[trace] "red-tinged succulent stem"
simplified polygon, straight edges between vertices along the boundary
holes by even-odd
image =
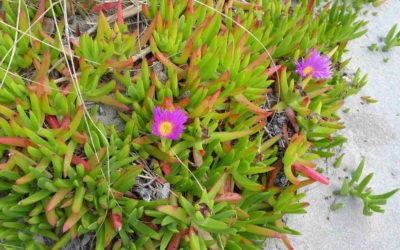
[[[46,118],[46,120],[51,129],[56,129],[60,128],[60,123],[58,121],[57,117],[53,115],[47,115]]]
[[[176,110],[175,109],[174,105],[171,99],[167,97],[166,97],[164,101],[165,109],[172,111]]]
[[[142,216],[140,220],[147,226],[155,231],[159,231],[160,228],[155,224],[153,222],[153,218],[149,216],[143,215],[145,216]]]
[[[194,12],[194,0],[188,0],[188,1],[187,5],[186,10],[188,13],[189,14],[193,14]]]
[[[232,192],[232,177],[230,176],[228,176],[225,182],[223,192],[226,193]]]
[[[179,249],[180,244],[182,236],[182,232],[179,232],[174,234],[169,242],[167,249],[168,250],[175,250]]]
[[[7,107],[0,104],[0,114],[1,114],[8,118],[14,117],[17,114],[14,111],[8,108]]]
[[[178,102],[177,105],[178,106],[183,108],[184,107],[188,106],[190,101],[189,98],[184,98]]]
[[[117,24],[123,24],[124,19],[123,15],[123,11],[121,2],[122,1],[118,0],[117,5]]]
[[[113,212],[111,216],[111,220],[113,227],[116,232],[119,232],[122,228],[122,217],[120,213],[114,212]]]
[[[55,210],[49,210],[51,211],[46,211],[46,217],[49,224],[53,226],[56,226],[57,222],[59,219],[56,213],[55,214]]]
[[[65,66],[61,68],[61,73],[66,77],[71,77],[71,74],[67,66]]]
[[[62,121],[61,122],[60,127],[64,128],[68,128],[71,122],[71,116],[69,111],[68,114],[65,116],[64,117]]]
[[[235,23],[235,27],[238,27],[237,23],[241,24],[240,21],[240,16],[239,15],[235,15],[235,19],[234,17]]]
[[[308,96],[304,98],[302,102],[302,106],[307,107],[308,107],[311,102],[311,100],[309,96]]]
[[[31,173],[29,173],[25,175],[16,180],[15,183],[17,185],[22,185],[27,183],[35,179],[35,176]]]
[[[29,146],[32,144],[30,140],[26,138],[12,137],[1,137],[0,140],[0,144],[9,145],[9,146],[24,147],[24,148]]]
[[[221,91],[219,88],[213,95],[209,96],[202,101],[192,112],[190,115],[191,118],[197,117],[210,112],[212,109],[218,97],[221,92]]]
[[[61,188],[55,193],[48,203],[46,207],[46,212],[47,212],[55,208],[65,197],[68,192],[71,191],[71,188]]]
[[[6,164],[8,163],[3,163],[1,164],[0,165],[0,170],[5,170],[8,165]]]
[[[109,67],[116,69],[125,69],[130,68],[132,67],[134,62],[132,57],[127,60],[122,61],[118,61],[113,59],[109,59],[104,62],[104,66]]]
[[[228,192],[217,196],[214,200],[216,202],[228,201],[229,202],[238,202],[242,200],[242,195],[241,195],[237,193],[232,192]]]
[[[52,45],[54,45],[54,41],[55,42],[53,37],[49,35],[45,32],[43,30],[39,30],[39,34],[45,39],[48,41],[46,42]]]
[[[60,92],[65,95],[66,95],[71,92],[71,90],[73,86],[73,85],[74,84],[70,83],[68,84],[63,88],[60,89]]]
[[[32,22],[32,23],[36,23],[36,22],[38,19],[41,24],[44,16],[43,13],[44,13],[46,8],[45,3],[46,5],[46,0],[40,0],[37,8],[36,14]]]
[[[296,115],[291,107],[286,107],[285,110],[286,115],[290,122],[291,125],[292,123],[292,126],[295,132],[298,133],[300,129],[298,124],[297,123]]]
[[[37,95],[41,97],[47,94],[44,83],[44,78],[41,76],[40,75],[36,81],[37,83],[36,91]]]
[[[91,169],[87,161],[83,159],[76,155],[73,155],[71,161],[72,163],[77,165],[78,164],[82,164],[84,166],[85,170],[90,171]]]
[[[292,166],[293,169],[303,174],[312,179],[320,182],[324,184],[329,184],[329,180],[315,170],[311,168],[305,166],[301,164],[296,162]]]
[[[171,165],[168,163],[164,163],[161,165],[161,169],[165,175],[166,176],[168,176],[170,174],[171,170]]]
[[[73,202],[73,198],[70,198],[70,199],[66,201],[62,204],[61,204],[59,208],[64,208],[70,206]]]
[[[93,7],[92,10],[92,11],[97,12],[108,10],[115,8],[118,4],[119,0],[118,2],[108,2],[101,4],[99,4]]]
[[[146,29],[142,34],[139,39],[141,45],[144,46],[145,43],[146,45],[152,35],[155,28],[156,23],[156,19],[153,19],[149,26]]]
[[[168,59],[170,58],[164,55],[159,52],[157,52],[156,51],[155,56],[163,65],[167,67],[171,66],[174,71],[177,72],[178,75],[182,73],[184,71]]]
[[[308,11],[311,11],[313,7],[315,0],[309,0],[307,8]]]
[[[142,4],[142,12],[144,16],[148,19],[151,19],[151,14],[147,5],[148,4]]]
[[[101,164],[101,160],[104,155],[107,151],[107,147],[103,147],[92,156],[88,159],[88,163],[92,170],[93,169],[97,167]]]
[[[261,115],[265,117],[268,117],[271,113],[263,109],[251,102],[242,94],[239,94],[233,97],[239,103],[245,106],[250,111],[256,114]]]
[[[253,233],[259,235],[266,236],[264,237],[279,238],[284,238],[284,235],[282,234],[267,228],[262,227],[251,224],[244,225],[244,226],[247,232]]]
[[[284,238],[283,236],[282,239],[281,239],[284,244],[287,248],[288,250],[292,250],[294,249],[289,240],[287,236],[285,234]]]
[[[70,230],[71,234],[71,238],[72,240],[76,239],[77,235],[77,227],[75,224]]]
[[[64,233],[74,226],[78,221],[87,211],[88,210],[84,207],[83,206],[79,212],[75,214],[73,213],[68,217],[63,226],[62,231]]]
[[[141,136],[143,137],[134,138],[136,139],[132,140],[132,143],[141,145],[150,144],[152,143],[152,140],[147,136]]]
[[[77,142],[81,144],[85,144],[86,142],[86,138],[85,131],[82,132],[82,134],[76,131],[72,136],[72,140],[73,139]]]
[[[44,53],[40,64],[37,65],[34,63],[35,66],[37,71],[36,75],[36,79],[43,79],[41,82],[43,87],[48,87],[43,85],[44,81],[44,80],[47,76],[47,73],[50,67],[51,61],[51,55],[49,51],[47,49]],[[32,61],[35,62],[35,60]]]

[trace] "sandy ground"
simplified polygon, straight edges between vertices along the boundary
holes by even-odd
[[[374,51],[369,51],[367,47],[373,43],[377,43],[379,47],[383,46],[382,39],[396,22],[400,28],[400,0],[388,0],[377,8],[370,7],[368,13],[362,18],[369,20],[368,33],[363,37],[351,42],[348,47],[349,51],[347,56],[353,59],[348,67],[350,72],[355,72],[356,68],[361,68],[362,72],[368,73],[368,83],[359,94],[346,100],[345,108],[350,108],[350,112],[346,114],[340,114],[347,127],[341,132],[349,140],[341,150],[345,155],[340,169],[334,169],[331,162],[320,162],[319,166],[325,169],[325,175],[330,178],[331,184],[327,186],[314,184],[307,189],[307,197],[303,199],[311,204],[307,209],[308,213],[304,215],[288,216],[288,226],[301,232],[302,236],[289,236],[295,249],[358,249],[363,250],[400,249],[400,215],[399,211],[400,203],[400,192],[393,196],[385,207],[386,212],[382,214],[375,214],[370,217],[362,215],[363,204],[359,199],[338,197],[332,195],[332,191],[340,188],[344,176],[350,176],[351,172],[356,168],[362,157],[366,156],[366,163],[363,177],[371,172],[376,173],[369,186],[377,193],[382,193],[400,187],[400,134],[396,131],[400,126],[400,47],[395,47],[388,52]],[[280,241],[272,240],[267,243],[266,249],[286,249]],[[360,96],[370,96],[380,102],[374,104],[363,104]],[[331,211],[329,206],[342,201],[346,205],[337,211]],[[383,62],[384,58],[389,58],[388,63]],[[378,12],[376,16],[372,16],[372,12]],[[348,170],[344,171],[345,166]]]

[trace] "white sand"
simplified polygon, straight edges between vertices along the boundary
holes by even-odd
[[[331,184],[327,186],[315,184],[308,188],[307,197],[303,199],[311,204],[307,209],[308,213],[304,215],[293,215],[288,218],[288,226],[301,232],[302,236],[289,236],[295,249],[358,249],[363,250],[400,249],[400,212],[400,192],[394,195],[385,207],[386,212],[382,214],[377,213],[369,217],[362,215],[363,204],[360,199],[337,197],[332,195],[332,191],[340,188],[342,181],[338,177],[349,176],[359,163],[363,155],[367,158],[363,177],[371,172],[376,173],[369,186],[377,193],[382,193],[400,187],[400,122],[400,47],[395,47],[386,53],[380,51],[370,52],[367,47],[373,43],[377,43],[381,48],[383,44],[382,39],[396,22],[400,29],[400,0],[388,0],[378,8],[368,8],[369,12],[364,18],[369,20],[368,33],[363,37],[351,42],[348,47],[349,51],[347,55],[353,59],[348,67],[353,73],[359,66],[363,73],[368,73],[368,83],[359,94],[346,100],[345,108],[350,108],[349,114],[340,114],[347,127],[341,133],[349,139],[341,151],[346,153],[342,165],[339,169],[334,169],[331,162],[319,164],[325,169],[325,175],[330,177]],[[271,240],[265,249],[286,249],[279,240]],[[370,96],[380,102],[374,104],[361,104],[360,96]],[[336,211],[331,211],[330,207],[334,202],[343,202],[346,206]],[[384,58],[390,58],[387,63],[382,62]],[[377,16],[373,16],[371,12],[378,12]],[[347,172],[343,171],[344,166],[348,168]]]

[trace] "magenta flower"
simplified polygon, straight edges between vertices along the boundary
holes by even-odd
[[[152,129],[153,134],[161,137],[170,139],[174,140],[178,140],[178,138],[183,132],[185,128],[184,124],[187,120],[187,115],[183,111],[178,108],[173,111],[165,110],[159,107],[155,107],[153,119],[154,123]]]
[[[330,67],[331,67],[331,63],[330,59],[326,56],[321,55],[314,49],[313,51],[312,49],[312,53],[305,61],[302,57],[301,61],[295,62],[296,66],[296,71],[300,76],[304,78],[310,76],[311,78],[318,79],[325,79],[330,78],[332,77],[332,73]]]

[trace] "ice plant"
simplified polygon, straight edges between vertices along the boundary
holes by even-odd
[[[311,168],[305,166],[299,163],[294,163],[292,166],[292,168],[301,173],[314,180],[318,181],[323,184],[329,184],[329,180],[315,170]]]
[[[329,149],[342,144],[346,139],[334,133],[343,127],[335,113],[342,105],[345,97],[357,93],[366,82],[358,70],[350,84],[337,70],[344,68],[341,57],[347,41],[362,35],[363,21],[356,22],[357,14],[338,1],[314,14],[314,1],[297,1],[296,6],[290,1],[260,1],[256,4],[236,1],[224,5],[222,1],[146,1],[142,8],[116,0],[98,5],[93,10],[100,11],[97,24],[88,30],[86,26],[76,27],[77,38],[69,40],[73,46],[65,52],[62,37],[67,21],[60,6],[54,5],[54,11],[46,11],[47,0],[38,0],[36,5],[22,1],[2,0],[0,30],[0,244],[25,249],[60,249],[72,239],[80,240],[82,248],[90,248],[93,241],[96,249],[126,249],[156,246],[161,249],[206,249],[210,248],[243,249],[264,249],[264,237],[279,237],[289,249],[293,249],[286,235],[299,233],[286,226],[282,219],[283,215],[305,213],[304,191],[298,189],[317,181],[328,184],[328,179],[315,171],[314,159],[334,155]],[[350,189],[356,184],[372,210],[393,193],[375,196],[365,194],[367,181],[348,183]],[[298,63],[307,79],[297,80],[287,70],[305,49],[310,52]],[[135,26],[124,22],[124,18],[132,19],[141,14],[145,15],[149,25],[144,25],[139,33]],[[338,66],[331,69],[335,74],[335,81],[308,81],[310,77],[321,78],[321,67],[330,75],[330,63]],[[316,52],[313,48],[331,48],[332,61]],[[71,71],[64,54],[78,56]],[[45,14],[54,21],[50,27],[43,27]],[[69,81],[72,74],[80,74],[76,81]],[[94,104],[88,111],[83,104],[88,102]],[[80,7],[72,4],[67,12]],[[86,8],[91,9],[95,3],[87,3]],[[29,31],[32,37],[20,35]],[[109,123],[108,114],[116,121]],[[147,131],[153,135],[143,135],[142,131]],[[85,119],[92,119],[88,127]],[[112,8],[118,9],[114,15]]]
[[[187,115],[183,111],[178,108],[173,111],[165,110],[157,106],[154,110],[154,114],[153,119],[154,123],[152,129],[152,133],[163,138],[166,138],[174,140],[178,140],[178,138],[182,133],[184,129],[184,124],[187,120]]]
[[[301,77],[305,78],[310,76],[311,78],[318,79],[325,79],[330,78],[332,77],[332,73],[330,68],[331,66],[331,62],[329,58],[327,56],[321,55],[314,49],[311,54],[307,59],[302,58],[300,61],[295,62],[296,66],[296,73],[298,73]]]
[[[113,213],[112,211],[111,219],[112,225],[115,231],[117,232],[121,231],[123,222],[122,221],[122,216],[120,211],[117,210],[119,209],[114,209]]]
[[[351,179],[344,179],[340,190],[336,190],[333,194],[344,196],[351,195],[360,198],[363,202],[364,206],[363,210],[363,214],[370,216],[375,212],[382,213],[385,211],[381,206],[386,204],[388,199],[400,190],[399,188],[394,189],[388,192],[380,194],[375,194],[368,185],[372,178],[375,173],[370,173],[361,180],[360,179],[364,169],[365,161],[364,157],[356,169],[352,174]]]

